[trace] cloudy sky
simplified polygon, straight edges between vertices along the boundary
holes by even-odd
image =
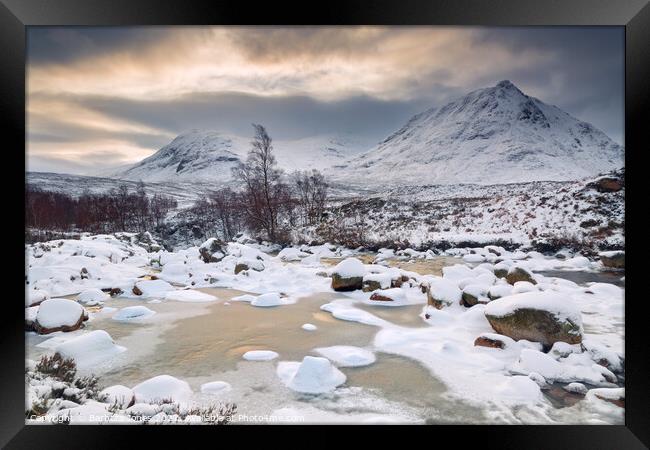
[[[209,129],[244,136],[251,135],[251,122],[264,124],[275,139],[297,139],[317,135],[349,135],[370,146],[397,129],[414,114],[507,78],[528,94],[555,105],[603,130],[613,139],[623,145],[624,109],[624,31],[622,27],[540,28],[399,27],[141,27],[126,28],[33,27],[28,30],[27,117],[27,170],[91,174],[103,168],[131,163],[148,156],[182,132],[194,128]]]

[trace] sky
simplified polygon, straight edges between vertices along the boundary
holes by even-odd
[[[618,143],[624,144],[624,29],[620,27],[398,27],[215,27],[175,26],[171,27],[29,27],[27,38],[27,170],[93,175],[106,168],[134,163],[150,155],[181,133],[193,129],[207,129],[246,137],[252,134],[251,123],[262,123],[274,139],[289,140],[317,136],[344,136],[370,147],[401,127],[413,115],[508,78],[523,91],[598,127]]]

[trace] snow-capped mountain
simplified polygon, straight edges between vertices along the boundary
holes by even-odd
[[[334,179],[363,184],[400,184],[419,185],[469,183],[487,184],[550,180],[559,181],[580,179],[624,166],[624,149],[592,125],[577,119],[555,106],[548,105],[537,99],[526,95],[509,81],[505,80],[492,87],[476,90],[459,99],[439,108],[432,108],[411,118],[403,127],[370,150],[328,172]]]
[[[112,177],[130,180],[141,180],[150,182],[169,181],[195,181],[218,180],[228,181],[231,177],[231,170],[240,160],[241,147],[244,143],[229,136],[211,131],[194,130],[180,135],[152,155],[129,167],[110,174]]]
[[[137,181],[158,182],[200,182],[205,181],[226,183],[231,180],[231,169],[244,159],[251,147],[251,139],[207,130],[192,130],[179,136],[152,155],[133,165],[119,168],[102,175],[117,178]],[[370,147],[347,136],[317,136],[296,140],[273,141],[274,153],[279,166],[287,171],[313,169],[323,169],[340,163]]]

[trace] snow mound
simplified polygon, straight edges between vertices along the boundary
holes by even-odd
[[[149,379],[135,386],[133,390],[135,394],[136,402],[151,403],[165,399],[169,399],[179,403],[187,403],[190,399],[192,395],[192,391],[188,383],[169,375],[160,375]]]
[[[128,408],[135,400],[135,395],[132,389],[122,385],[115,385],[106,388],[100,392],[99,397],[103,402],[112,405],[117,405],[121,408]]]
[[[30,289],[27,294],[25,298],[26,299],[25,306],[27,307],[36,305],[49,298],[50,298],[49,293],[46,291],[38,289]]]
[[[126,347],[116,345],[111,336],[105,330],[96,330],[70,339],[55,347],[55,352],[60,354],[64,358],[73,358],[79,367],[87,367],[96,365],[109,359],[125,351]]]
[[[315,352],[327,358],[335,363],[339,367],[357,367],[370,365],[376,361],[376,358],[373,352],[359,347],[339,345],[338,346],[324,347],[314,349]]]
[[[108,294],[97,288],[83,290],[77,297],[77,301],[81,303],[85,304],[89,306],[99,305],[111,297]]]
[[[251,361],[270,361],[278,357],[278,353],[273,351],[263,350],[256,350],[254,351],[249,351],[244,353],[242,357],[246,360]]]
[[[134,285],[142,292],[141,297],[164,297],[169,291],[173,291],[174,287],[169,283],[163,280],[157,279],[159,280],[147,280],[139,281]]]
[[[270,307],[291,304],[296,302],[288,298],[283,298],[277,293],[273,292],[269,293],[263,294],[257,297],[250,302],[252,306],[261,307]]]
[[[283,383],[292,390],[303,393],[316,394],[333,391],[338,386],[342,384],[346,381],[346,376],[334,366],[327,358],[319,357],[305,356],[302,362],[279,362],[277,369],[277,373]]]
[[[165,300],[179,301],[182,302],[210,302],[218,300],[218,298],[214,296],[205,293],[190,289],[186,290],[176,290],[165,294]]]
[[[317,326],[310,323],[306,323],[302,325],[301,328],[306,331],[313,331],[317,330]]]
[[[226,382],[222,381],[215,381],[211,382],[205,383],[201,385],[201,392],[208,394],[218,394],[230,391],[232,388],[230,384]]]
[[[126,307],[121,309],[115,314],[112,317],[113,320],[121,321],[138,320],[144,319],[151,316],[156,312],[144,306],[138,305],[134,306]]]
[[[64,326],[70,327],[76,325],[84,313],[84,308],[79,304],[72,300],[54,298],[45,300],[40,304],[36,316],[36,320],[43,328],[56,328]]]

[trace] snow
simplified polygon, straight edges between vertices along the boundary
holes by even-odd
[[[207,394],[212,394],[214,395],[223,393],[233,390],[230,384],[226,382],[222,381],[214,381],[212,382],[205,383],[201,385],[201,392]]]
[[[66,358],[73,358],[79,367],[89,367],[97,365],[127,350],[122,346],[116,345],[111,336],[105,330],[94,330],[68,340],[62,343],[54,348],[55,352]]]
[[[156,312],[144,306],[138,305],[137,306],[133,306],[121,308],[117,313],[112,316],[112,320],[123,321],[127,321],[140,320],[145,319],[155,314]]]
[[[533,372],[541,375],[548,381],[556,381],[565,382],[580,381],[595,385],[612,385],[606,378],[615,379],[615,376],[607,369],[595,363],[589,358],[579,358],[584,360],[584,364],[570,364],[571,358],[566,362],[562,360],[559,361],[545,353],[529,349],[522,349],[518,362],[512,367],[515,371],[526,374]]]
[[[45,300],[40,304],[36,316],[36,320],[42,327],[49,328],[57,328],[63,326],[73,326],[78,323],[84,312],[84,308],[76,302],[72,300],[54,298]]]
[[[309,256],[308,254],[301,251],[295,248],[287,247],[280,251],[277,256],[279,259],[285,262],[299,261],[303,258]]]
[[[127,408],[131,402],[135,397],[133,390],[125,386],[121,385],[115,385],[106,388],[102,390],[99,394],[99,398],[105,403],[112,405],[117,405],[121,408]]]
[[[27,307],[32,306],[43,301],[44,300],[50,298],[49,293],[43,290],[39,290],[29,289],[25,298],[26,299],[25,306]]]
[[[277,358],[279,356],[277,352],[265,350],[255,350],[253,351],[249,351],[243,354],[243,359],[250,361],[270,361]]]
[[[185,290],[175,290],[164,295],[165,300],[169,300],[183,302],[210,302],[218,300],[218,298],[212,295],[207,294],[202,292],[190,289]]]
[[[346,376],[341,372],[326,358],[321,357],[305,356],[301,362],[287,362],[285,361],[278,363],[277,373],[282,382],[292,390],[303,393],[318,394],[332,391],[338,386],[346,382]]]
[[[346,258],[335,266],[332,270],[332,273],[335,273],[344,278],[362,277],[366,274],[366,270],[364,265],[361,261],[356,258]]]
[[[77,297],[77,301],[81,303],[85,304],[89,306],[99,305],[110,298],[110,296],[104,292],[96,288],[83,290]]]
[[[306,331],[313,331],[317,330],[317,326],[310,323],[306,323],[302,325],[301,328]]]
[[[531,283],[526,281],[517,281],[519,282],[515,282],[512,288],[512,293],[515,294],[523,293],[528,292],[533,292],[538,291],[537,287]]]
[[[359,347],[340,345],[327,347],[322,347],[314,349],[315,352],[325,357],[333,362],[339,367],[358,367],[370,365],[376,361],[374,353],[368,350]]]
[[[188,383],[169,375],[159,375],[144,381],[132,388],[135,394],[136,402],[151,403],[162,400],[170,399],[181,404],[188,403],[193,393]]]
[[[163,280],[159,279],[157,280],[148,280],[138,281],[135,285],[142,293],[141,297],[144,298],[161,297],[165,297],[168,292],[174,290],[174,286]]]
[[[252,306],[261,307],[270,307],[290,304],[295,303],[295,300],[290,298],[283,298],[277,293],[274,292],[261,295],[257,297],[250,302]]]
[[[492,316],[499,317],[503,317],[512,314],[519,309],[531,309],[547,311],[553,314],[560,320],[568,320],[581,327],[582,325],[582,316],[579,309],[568,300],[565,295],[555,292],[545,291],[547,292],[528,292],[500,298],[491,302],[486,306],[485,313]]]

